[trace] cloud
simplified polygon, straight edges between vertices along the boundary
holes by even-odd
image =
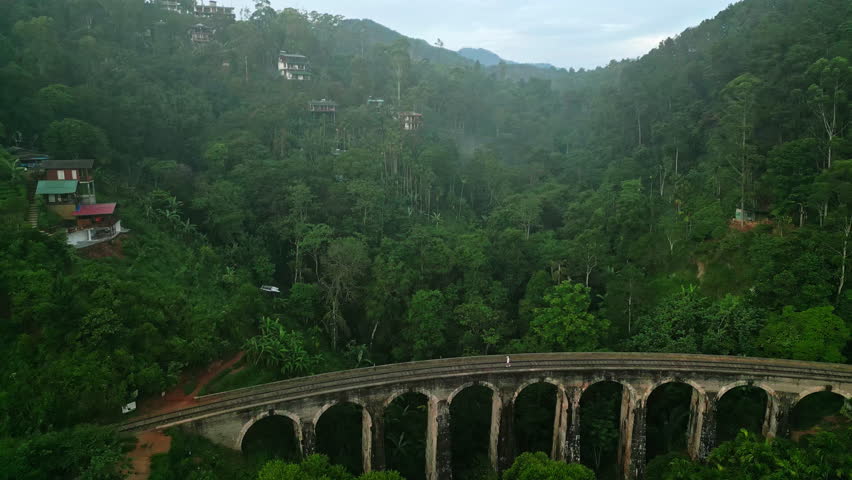
[[[591,68],[607,64],[610,60],[637,57],[656,47],[660,41],[713,16],[733,0],[523,0],[432,0],[428,1],[372,0],[272,0],[274,8],[290,7],[340,14],[350,18],[369,18],[410,37],[421,38],[431,43],[440,37],[447,48],[477,47],[486,48],[509,60],[525,62],[548,62],[558,66]],[[223,4],[252,8],[254,0],[219,0]]]

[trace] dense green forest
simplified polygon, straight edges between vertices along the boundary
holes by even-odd
[[[852,103],[852,4],[846,0],[746,0],[664,42],[641,59],[617,61],[593,70],[545,70],[523,65],[480,66],[451,52],[400,36],[372,22],[291,9],[275,11],[263,0],[246,20],[206,19],[215,32],[211,42],[193,43],[188,32],[198,19],[137,0],[18,0],[0,2],[0,145],[46,152],[55,158],[95,158],[99,197],[118,202],[128,233],[114,254],[101,258],[67,247],[54,219],[42,211],[37,229],[26,224],[28,176],[2,148],[0,154],[0,478],[115,478],[124,441],[94,424],[111,424],[137,390],[142,399],[156,396],[225,354],[246,349],[248,368],[217,381],[220,390],[283,378],[374,364],[476,354],[558,351],[647,351],[759,356],[843,363],[852,358],[852,294],[848,288],[852,233]],[[716,478],[712,465],[746,469],[738,455],[807,456],[829,444],[852,446],[846,431],[820,443],[771,445],[744,434],[702,466],[674,458],[664,478]],[[281,50],[307,55],[314,75],[309,82],[286,81],[276,71]],[[524,467],[564,478],[588,478],[525,456]],[[424,123],[417,131],[403,131],[396,116],[405,110],[423,113]],[[339,103],[334,117],[309,112],[308,103],[323,98]],[[258,291],[261,284],[282,287],[278,296]]]

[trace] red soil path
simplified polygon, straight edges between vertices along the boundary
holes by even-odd
[[[146,480],[150,477],[151,457],[156,454],[168,453],[171,445],[171,437],[159,431],[149,431],[136,434],[137,441],[136,448],[127,455],[131,459],[132,470],[126,478],[129,480]]]
[[[186,383],[192,380],[192,376],[184,375],[178,385],[170,391],[166,392],[164,396],[157,398],[143,399],[140,403],[138,410],[139,415],[160,414],[167,413],[191,406],[200,404],[195,398],[204,386],[205,386],[222,372],[231,367],[243,358],[245,352],[240,352],[233,357],[225,361],[219,360],[211,364],[201,375],[196,378],[197,382],[193,391],[188,394],[184,394],[184,387]]]
[[[243,358],[245,352],[240,352],[226,361],[219,360],[213,363],[198,377],[194,390],[188,394],[184,394],[184,387],[194,376],[185,374],[177,386],[160,398],[142,399],[139,404],[138,413],[143,415],[167,413],[200,403],[195,398],[203,387],[215,378],[222,372],[231,367]],[[167,453],[171,445],[171,437],[160,431],[156,430],[136,434],[137,442],[136,447],[128,456],[132,464],[132,472],[128,473],[127,480],[148,480],[150,473],[151,457],[156,454]]]

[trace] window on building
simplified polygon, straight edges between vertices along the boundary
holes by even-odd
[[[58,170],[57,173],[57,179],[60,180],[64,180],[65,178],[65,174],[64,170]]]
[[[78,170],[71,170],[71,177],[74,181],[75,180],[78,178],[77,171]]]
[[[49,194],[48,197],[48,202],[51,203],[55,203],[56,199],[56,196],[52,194]]]

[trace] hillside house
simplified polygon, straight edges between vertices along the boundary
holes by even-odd
[[[191,27],[189,32],[190,32],[191,41],[194,43],[207,43],[211,41],[216,30],[203,24],[199,23]]]
[[[38,169],[43,161],[49,160],[50,157],[46,154],[32,151],[17,147],[12,147],[6,150],[15,158],[15,165],[28,170]]]
[[[78,180],[40,180],[37,184],[36,193],[44,198],[48,210],[52,211],[64,219],[70,220],[74,218],[73,212],[77,209],[79,202],[77,194],[78,184]]]
[[[771,213],[767,210],[762,210],[746,209],[744,212],[741,208],[736,208],[735,212],[734,221],[743,222],[763,222],[768,221]]]
[[[324,99],[320,100],[309,101],[309,108],[311,112],[316,113],[326,114],[330,114],[334,115],[336,112],[337,103],[330,100]]]
[[[367,101],[367,105],[373,107],[377,108],[381,108],[384,104],[385,102],[383,99],[379,98],[375,98],[371,97],[369,97]]]
[[[417,130],[422,126],[423,119],[423,115],[419,113],[413,112],[401,112],[399,115],[399,120],[402,125],[404,130],[408,131],[412,131]]]
[[[299,54],[292,54],[282,51],[279,55],[278,66],[279,74],[287,80],[310,80],[312,75],[307,57]]]
[[[219,6],[217,1],[211,0],[205,6],[203,1],[195,5],[193,12],[196,16],[208,18],[210,17],[219,16],[229,17],[230,19],[235,20],[234,7]]]
[[[78,189],[76,192],[79,202],[83,204],[92,204],[96,203],[94,180],[91,173],[93,165],[93,160],[90,159],[86,160],[50,160],[42,161],[40,167],[45,173],[44,179],[48,181],[53,181],[74,180],[78,181]]]
[[[183,10],[180,2],[173,0],[152,0],[147,3],[152,3],[165,10],[172,11],[180,14]]]
[[[204,18],[217,17],[226,17],[235,21],[234,7],[219,6],[217,0],[211,0],[205,5],[203,1],[195,1],[187,10],[179,1],[173,0],[146,0],[146,3],[151,3],[163,9],[178,13],[190,13],[198,17]]]
[[[105,203],[103,204],[82,205],[72,213],[74,219],[76,219],[76,224],[68,230],[67,243],[77,248],[81,248],[110,240],[116,237],[123,232],[120,220],[115,213],[117,203]]]

